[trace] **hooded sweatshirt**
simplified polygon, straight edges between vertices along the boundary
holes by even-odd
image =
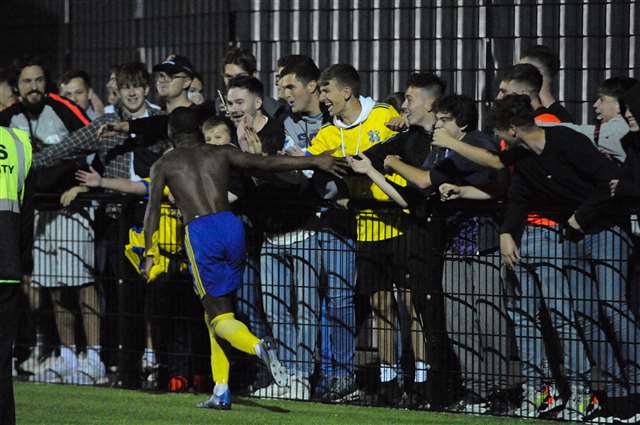
[[[307,150],[307,155],[315,155],[334,150],[333,156],[341,157],[349,155],[357,155],[397,134],[385,125],[390,120],[399,116],[398,112],[388,104],[376,103],[372,98],[360,96],[359,101],[362,108],[361,112],[355,121],[351,124],[347,124],[338,117],[334,117],[333,122],[322,127]],[[386,240],[397,236],[402,233],[394,226],[389,225],[384,218],[369,210],[362,210],[357,218],[357,241],[368,242]],[[372,183],[369,188],[370,196],[378,200],[389,200],[388,196],[376,185]],[[386,176],[394,182],[402,186],[406,186],[406,181],[397,174]]]

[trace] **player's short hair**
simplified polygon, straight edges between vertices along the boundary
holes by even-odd
[[[434,73],[426,72],[417,72],[411,74],[407,82],[407,87],[412,87],[424,89],[429,90],[433,96],[437,98],[441,97],[444,93],[446,89],[446,82],[444,81]]]
[[[290,55],[290,58],[284,66],[280,74],[280,78],[281,78],[289,74],[294,74],[298,80],[306,84],[311,81],[317,81],[320,77],[320,71],[316,64],[310,57],[302,55]],[[292,56],[296,58],[291,59]]]
[[[229,80],[228,87],[228,91],[232,88],[242,88],[247,90],[251,93],[261,98],[261,100],[264,96],[264,88],[262,83],[255,77],[249,76],[240,75],[233,78]]]
[[[526,95],[510,94],[501,99],[495,101],[489,114],[488,121],[489,126],[496,129],[503,130],[510,128],[511,126],[520,127],[530,127],[535,125],[535,113],[532,106],[530,97]]]
[[[351,64],[334,64],[323,70],[319,78],[319,82],[320,86],[325,86],[333,79],[338,85],[349,87],[355,97],[359,96],[360,92],[360,78],[357,70]]]
[[[234,46],[227,49],[225,53],[223,61],[223,65],[231,64],[236,65],[240,67],[250,75],[254,75],[257,70],[256,58],[250,50],[243,48]]]
[[[478,112],[475,102],[470,97],[462,95],[447,95],[436,100],[433,106],[434,112],[446,113],[451,115],[455,120],[456,124],[461,128],[466,126],[465,132],[470,132],[476,130],[478,126]]]
[[[148,87],[151,83],[151,76],[142,62],[130,62],[118,66],[115,70],[116,75],[115,75],[117,87],[122,88],[129,86],[136,87]]]
[[[178,107],[169,114],[168,126],[171,130],[171,134],[174,136],[188,134],[201,134],[200,124],[201,120],[200,114],[192,108],[186,107]]]
[[[551,77],[555,77],[558,73],[560,66],[558,55],[551,51],[549,47],[542,45],[535,45],[525,50],[521,56],[521,58],[529,58],[534,59],[541,64],[544,69],[544,73]]]
[[[543,78],[539,70],[534,66],[530,64],[516,64],[507,69],[502,75],[501,81],[515,81],[526,86],[529,93],[533,95],[538,95],[542,86]]]

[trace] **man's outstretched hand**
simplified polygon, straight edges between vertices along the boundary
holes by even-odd
[[[341,177],[347,174],[350,168],[349,165],[345,159],[331,156],[332,151],[330,151],[314,157],[314,162],[315,166],[319,169],[330,173],[338,177]]]

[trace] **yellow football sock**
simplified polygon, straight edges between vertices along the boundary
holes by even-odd
[[[213,318],[210,322],[216,336],[226,340],[235,348],[246,353],[255,355],[256,353],[255,346],[260,340],[248,330],[245,324],[234,318],[234,313],[224,313]]]
[[[228,384],[230,365],[226,355],[218,343],[213,329],[212,329],[208,315],[205,314],[205,320],[209,332],[211,355],[211,367],[214,384]]]

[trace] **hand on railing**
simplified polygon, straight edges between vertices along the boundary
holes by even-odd
[[[512,268],[519,262],[520,258],[519,251],[517,246],[511,234],[505,233],[501,233],[500,236],[500,250],[502,258],[507,267]]]
[[[85,186],[75,186],[62,194],[60,198],[60,202],[63,207],[68,207],[76,198],[80,193],[84,193],[89,191],[89,188]]]

